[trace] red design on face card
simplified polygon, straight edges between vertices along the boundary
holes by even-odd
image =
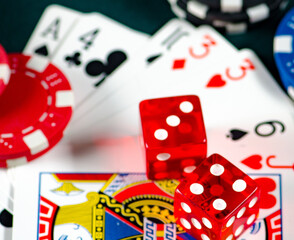
[[[282,238],[282,233],[281,216],[281,210],[277,210],[277,211],[273,213],[265,218],[266,223],[268,232],[268,240],[281,240]]]
[[[51,240],[53,235],[52,231],[54,224],[55,217],[58,210],[58,206],[56,204],[41,196],[40,199],[40,206],[39,225],[39,240]]]
[[[275,181],[272,179],[265,177],[261,177],[263,178],[259,178],[255,179],[255,181],[260,188],[261,189],[260,204],[260,208],[263,209],[268,209],[272,208],[276,205],[277,201],[276,197],[269,193],[275,190],[277,186]]]

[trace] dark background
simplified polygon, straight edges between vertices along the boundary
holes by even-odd
[[[152,34],[171,18],[175,17],[170,8],[167,0],[66,0],[53,1],[47,0],[0,0],[0,42],[8,52],[21,52],[34,29],[45,8],[51,4],[59,4],[83,12],[99,12],[137,30]],[[240,49],[245,48],[250,48],[254,50],[277,80],[280,84],[279,76],[273,58],[273,39],[275,31],[281,19],[290,8],[294,6],[294,1],[290,0],[286,10],[268,21],[245,34],[233,35],[225,35],[225,37]]]

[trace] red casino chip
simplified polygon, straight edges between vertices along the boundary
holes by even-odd
[[[8,58],[6,53],[4,49],[0,43],[0,94],[2,93],[8,84],[10,77],[10,70]]]
[[[67,79],[60,70],[43,58],[38,56],[31,57],[20,54],[12,54],[8,56],[11,68],[11,75],[10,82],[5,91],[0,97],[0,167],[8,167],[18,165],[34,159],[42,155],[58,143],[62,137],[63,133],[71,118],[73,109],[73,92]]]

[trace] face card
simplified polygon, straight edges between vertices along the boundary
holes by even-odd
[[[81,119],[78,124],[79,127],[75,127],[71,133],[74,138],[74,134],[80,135],[99,132],[95,129],[106,130],[104,127],[100,128],[100,124],[118,111],[132,104],[138,104],[140,100],[145,99],[155,93],[160,93],[162,97],[166,92],[171,93],[172,90],[176,91],[178,87],[176,84],[183,84],[189,91],[193,88],[198,89],[199,81],[190,78],[197,73],[197,76],[219,63],[224,60],[218,58],[224,54],[229,57],[237,56],[237,49],[233,46],[212,28],[206,26],[200,27],[188,38],[186,38],[170,52],[160,59],[142,74],[138,74],[131,82],[108,100],[106,103],[95,108],[92,112],[85,115],[83,120]],[[98,136],[105,137],[100,132]],[[187,81],[191,85],[186,85]]]
[[[23,214],[29,211],[28,221],[20,223],[18,217],[15,221],[14,240],[21,232],[28,234],[34,239],[42,239],[53,235],[55,239],[78,238],[91,239],[98,234],[106,239],[122,239],[136,236],[142,238],[150,233],[150,227],[155,230],[154,236],[156,240],[164,232],[174,233],[170,236],[172,240],[181,239],[193,239],[174,223],[173,212],[173,197],[175,189],[179,183],[177,180],[151,181],[147,180],[144,174],[128,173],[115,174],[81,173],[56,173],[42,172],[38,174],[34,174],[21,183],[17,183],[18,188],[30,185],[31,194],[22,197]],[[255,224],[242,235],[242,239],[264,240],[276,236],[287,236],[289,228],[284,221],[284,209],[289,206],[289,201],[285,202],[283,198],[285,195],[281,175],[275,174],[249,174],[258,183],[262,190],[262,196],[260,214]],[[100,222],[101,228],[93,227],[96,218]],[[28,202],[32,203],[29,207],[25,204]],[[32,181],[36,176],[39,180]],[[157,221],[153,222],[155,217]]]
[[[9,169],[10,174],[14,176],[14,186],[18,185],[18,179],[27,183],[23,185],[30,184],[26,186],[31,190],[20,188],[17,194],[15,191],[15,198],[19,197],[24,201],[24,196],[38,194],[39,188],[39,182],[33,179],[39,179],[39,173],[51,171],[54,172],[70,172],[75,173],[83,172],[92,173],[128,171],[131,172],[145,172],[145,165],[139,148],[137,139],[133,138],[124,138],[119,140],[111,141],[90,142],[83,145],[79,144],[75,146],[69,146],[65,138],[54,149],[38,159],[38,161],[33,161],[28,164]],[[19,217],[14,218],[14,227],[19,224],[23,226],[23,216],[29,212],[30,218],[34,216],[38,216],[38,213],[34,214],[35,208],[38,204],[38,200],[31,199],[31,202],[27,202],[30,209],[28,212],[19,205],[14,205],[14,211],[19,211],[19,213],[14,215]],[[28,238],[33,239],[37,236],[29,229],[23,229],[23,234],[27,234]],[[124,163],[123,165],[117,163],[117,159],[121,159]],[[15,239],[18,239],[18,230],[15,230]],[[26,172],[25,176],[21,176],[22,172]],[[29,223],[34,225],[34,221]],[[33,181],[34,185],[30,185]]]
[[[126,63],[135,54],[137,50],[146,40],[146,36],[128,28],[98,13],[92,13],[86,15],[79,20],[59,49],[52,60],[65,74],[69,79],[74,91],[77,110],[86,101],[88,96],[98,91],[102,94],[99,90],[99,86],[108,79],[109,76],[118,68]]]
[[[51,5],[46,8],[27,44],[22,53],[29,55],[35,54],[51,60],[62,42],[66,37],[77,22],[81,14],[78,12],[68,8],[58,5]]]
[[[185,39],[190,37],[190,36],[195,29],[195,27],[184,21],[177,19],[172,19],[154,34],[141,48],[136,51],[136,56],[130,59],[124,66],[113,73],[104,83],[99,86],[99,91],[88,97],[82,108],[79,109],[75,114],[72,124],[73,128],[79,127],[81,119],[85,121],[90,118],[87,114],[97,114],[96,110],[102,103],[107,105],[107,99],[111,98],[122,89],[126,88],[138,74],[140,74],[147,68],[148,68],[161,58],[168,52],[171,51]],[[99,93],[103,91],[103,95]],[[84,125],[86,122],[83,122]]]
[[[37,216],[37,221],[30,219],[37,223],[37,236],[34,234],[29,234],[35,239],[41,239],[45,237],[53,235],[55,239],[69,239],[74,238],[91,239],[99,234],[106,239],[121,239],[133,236],[139,235],[143,236],[143,213],[138,213],[132,205],[129,206],[121,201],[123,199],[117,194],[123,189],[117,189],[113,195],[104,193],[104,190],[109,189],[110,186],[120,178],[124,183],[127,194],[131,192],[129,185],[148,185],[146,192],[157,189],[156,194],[160,193],[164,196],[167,195],[164,191],[159,189],[155,184],[151,184],[143,174],[120,174],[74,173],[40,173],[39,178],[40,180],[38,189],[33,187],[34,191],[37,190],[36,194],[40,194],[40,198],[30,203],[37,204],[41,210],[33,211],[32,215]],[[94,227],[95,220],[101,220],[102,229]],[[49,231],[43,231],[44,227]],[[114,231],[114,227],[119,229]],[[66,213],[68,210],[71,214]],[[17,226],[17,218],[15,222]]]
[[[284,215],[287,215],[283,205],[282,204],[282,199],[284,195],[280,194],[283,192],[282,187],[282,178],[280,174],[250,174],[250,177],[254,179],[261,189],[261,200],[259,216],[257,220],[254,225],[242,234],[242,239],[281,239],[285,236],[285,232],[282,228],[284,227],[284,222],[282,225],[282,221],[287,217]]]

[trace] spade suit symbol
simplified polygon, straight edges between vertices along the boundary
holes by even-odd
[[[44,45],[40,47],[35,50],[35,53],[39,55],[46,56],[50,55],[49,54],[48,49],[46,45]]]
[[[230,138],[235,141],[240,139],[244,137],[248,132],[238,129],[231,129],[230,132],[231,133],[226,136],[229,138]]]

